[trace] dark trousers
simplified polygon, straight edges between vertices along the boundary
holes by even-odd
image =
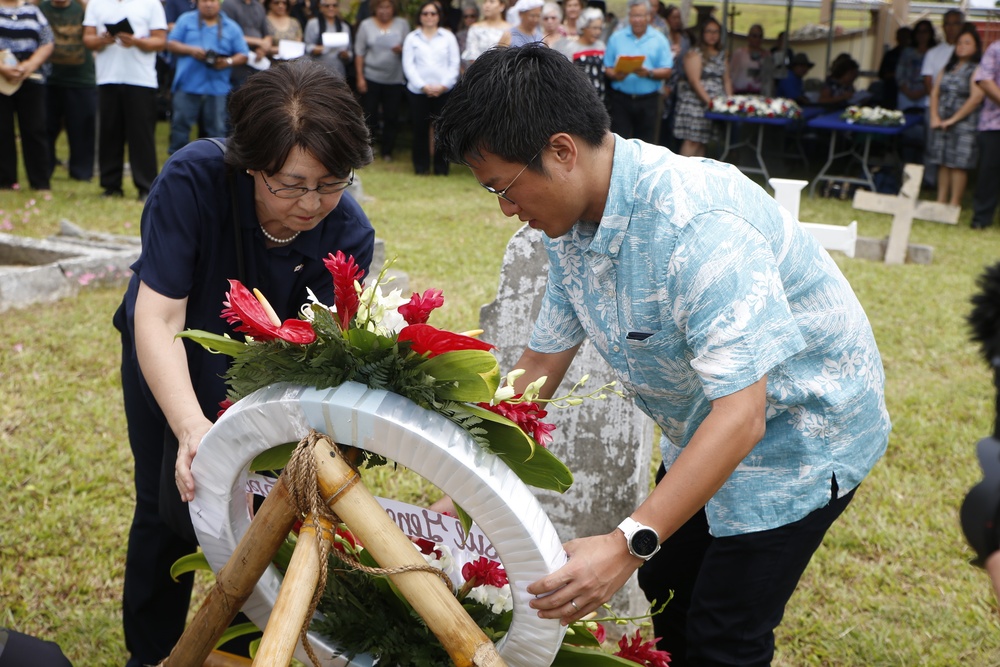
[[[780,622],[786,605],[806,567],[829,527],[851,501],[855,490],[836,500],[836,483],[833,479],[830,503],[796,522],[771,530],[715,539],[710,535],[704,510],[700,511],[665,542],[656,556],[640,568],[637,579],[647,598],[663,603],[674,590],[674,596],[662,613],[653,617],[655,636],[662,637],[657,648],[671,652],[671,667],[769,666],[774,652],[774,630]]]
[[[395,145],[398,132],[400,107],[405,89],[404,84],[382,84],[366,79],[367,91],[363,97],[362,104],[368,126],[373,138],[377,135],[379,127],[379,119],[381,119],[381,153],[383,157],[392,155]]]
[[[49,84],[47,92],[47,110],[46,119],[49,144],[49,175],[54,171],[57,159],[55,148],[56,141],[61,131],[65,127],[69,147],[68,170],[70,177],[76,180],[87,181],[92,180],[94,168],[97,107],[97,87],[70,87]]]
[[[73,667],[57,644],[20,633],[0,628],[0,667],[24,667],[28,665],[35,667]]]
[[[141,194],[148,192],[157,174],[157,165],[155,135],[157,89],[123,84],[106,84],[99,86],[99,149],[100,185],[106,191],[120,191],[122,187],[125,147],[127,142],[133,182]]]
[[[976,189],[973,200],[973,215],[971,223],[972,227],[979,228],[990,226],[993,222],[1000,199],[1000,145],[1000,130],[979,131],[977,139],[979,147],[979,164]]]
[[[628,95],[612,89],[610,93],[610,100],[611,130],[622,137],[639,139],[648,143],[655,143],[657,127],[660,121],[659,114],[659,93],[652,93],[648,95],[636,96]]]
[[[45,120],[45,84],[26,80],[12,96],[0,95],[0,188],[9,188],[18,182],[18,157],[14,119],[16,113],[24,163],[29,185],[33,189],[46,190],[50,188],[48,163],[49,149]]]
[[[409,99],[412,121],[413,137],[412,158],[415,174],[429,174],[431,164],[430,131],[432,118],[438,117],[448,97],[448,92],[438,97],[430,97],[426,95],[409,93]],[[447,175],[449,171],[449,164],[445,156],[442,152],[435,151],[433,158],[433,167],[435,175]]]
[[[124,578],[123,623],[126,647],[131,654],[128,667],[158,663],[169,654],[183,632],[191,596],[193,573],[188,573],[175,582],[169,575],[170,566],[179,558],[195,551],[197,545],[180,537],[169,528],[160,515],[160,485],[165,433],[170,429],[161,414],[151,408],[140,385],[138,368],[131,357],[131,346],[123,338],[122,387],[130,443],[135,463],[136,506],[129,534]]]

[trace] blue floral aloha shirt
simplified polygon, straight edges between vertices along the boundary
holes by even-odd
[[[711,409],[710,401],[734,393],[767,375],[767,432],[705,508],[712,534],[719,537],[771,529],[796,521],[830,502],[831,476],[836,476],[841,496],[857,486],[885,451],[891,426],[884,399],[884,371],[869,322],[852,289],[828,253],[774,200],[731,165],[677,156],[663,148],[617,137],[608,201],[600,223],[578,222],[566,236],[544,240],[550,261],[548,285],[529,345],[532,350],[551,354],[569,349],[588,336],[641,408],[661,426],[663,462],[669,468]]]

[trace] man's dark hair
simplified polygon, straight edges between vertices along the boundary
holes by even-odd
[[[352,170],[369,164],[373,159],[369,136],[361,108],[344,80],[317,63],[307,59],[300,59],[251,75],[241,88],[231,95],[228,106],[233,132],[227,143],[226,163],[238,170],[251,169],[271,174],[281,169],[293,148],[298,147],[310,153],[334,175],[345,179]]]
[[[436,124],[437,147],[453,162],[465,165],[467,156],[480,157],[485,150],[508,162],[527,164],[534,171],[542,172],[541,161],[533,159],[553,134],[565,132],[594,147],[601,146],[611,124],[606,110],[585,73],[556,50],[538,44],[515,48],[493,48],[478,57],[452,91]]]

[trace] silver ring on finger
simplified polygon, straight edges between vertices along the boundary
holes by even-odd
[[[578,612],[581,611],[575,600],[571,599],[570,602],[571,606]]]

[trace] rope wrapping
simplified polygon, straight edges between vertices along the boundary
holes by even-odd
[[[335,527],[342,522],[330,507],[343,494],[360,481],[360,475],[355,465],[328,436],[311,429],[309,433],[300,440],[283,472],[296,509],[303,521],[315,530],[317,537],[317,556],[319,560],[319,578],[304,622],[299,634],[304,649],[315,667],[322,667],[308,639],[308,630],[326,587],[328,572],[328,562],[335,536]],[[314,448],[320,441],[325,441],[341,457],[348,462],[354,473],[351,479],[329,498],[324,498],[319,489]],[[429,565],[407,565],[389,568],[371,567],[360,563],[354,555],[345,551],[337,551],[334,555],[347,566],[374,576],[386,576],[411,572],[431,572],[444,581],[450,591],[454,588],[451,580],[445,572]]]

